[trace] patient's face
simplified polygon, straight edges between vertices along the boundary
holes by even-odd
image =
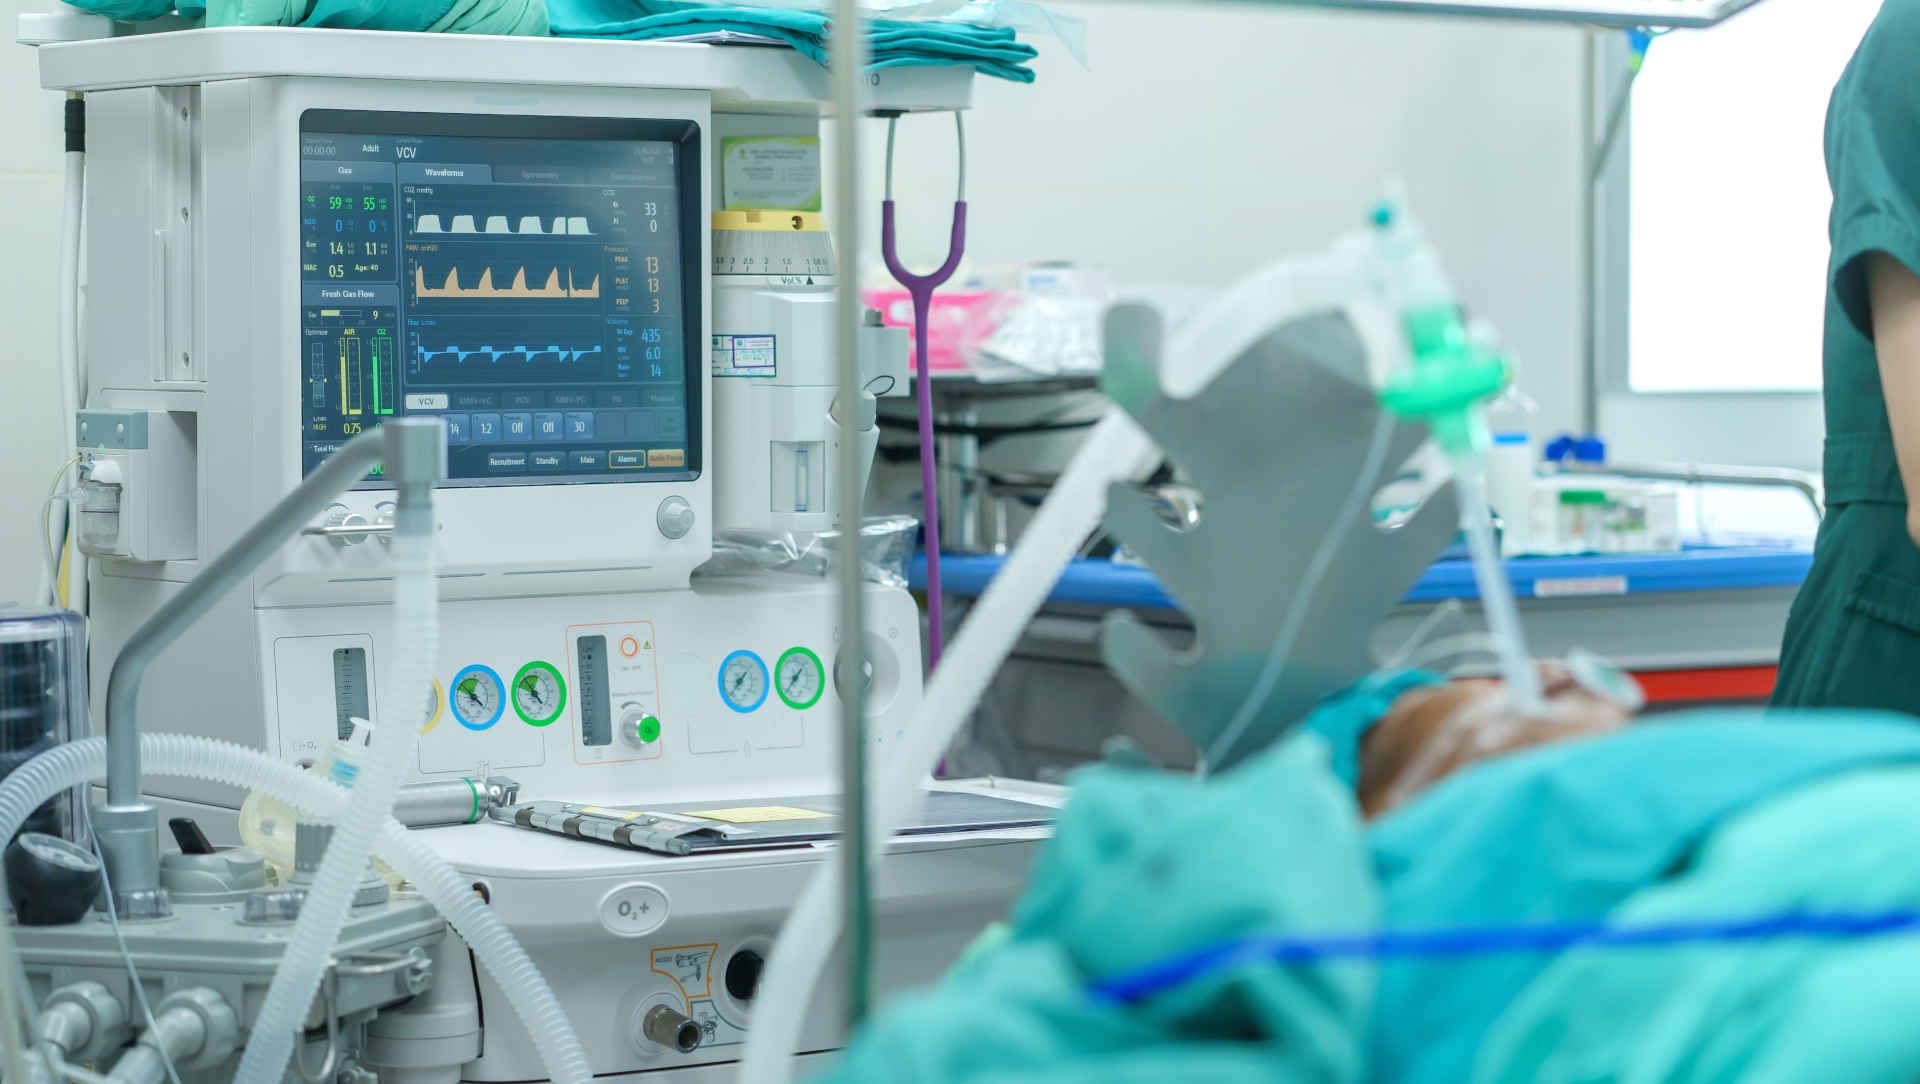
[[[1358,794],[1364,814],[1370,819],[1388,812],[1449,775],[1482,761],[1538,745],[1611,732],[1627,725],[1631,717],[1619,705],[1580,686],[1557,664],[1541,663],[1541,677],[1548,710],[1536,716],[1523,716],[1503,703],[1501,682],[1490,680],[1462,680],[1413,690],[1400,697],[1382,720],[1372,728],[1362,746]]]

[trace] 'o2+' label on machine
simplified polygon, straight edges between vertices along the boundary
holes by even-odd
[[[716,335],[711,336],[711,369],[713,377],[777,377],[777,341],[774,335]]]

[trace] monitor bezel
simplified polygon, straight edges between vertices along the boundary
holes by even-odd
[[[697,481],[704,471],[705,425],[706,336],[703,319],[707,273],[703,249],[702,134],[700,123],[691,119],[665,118],[465,113],[309,108],[300,112],[295,139],[312,134],[403,136],[430,138],[482,138],[598,142],[670,142],[676,145],[675,182],[678,189],[679,248],[684,272],[681,285],[686,399],[686,469],[677,471],[649,471],[626,474],[561,474],[445,479],[441,488],[513,488],[533,486],[658,484]],[[371,476],[354,489],[390,489],[391,485]],[[296,426],[295,460],[304,463],[302,427]],[[292,351],[295,373],[300,373],[300,351]],[[304,419],[304,408],[296,404],[296,416]],[[295,400],[303,394],[296,381]],[[305,159],[296,146],[296,161]],[[301,326],[296,305],[295,327]]]

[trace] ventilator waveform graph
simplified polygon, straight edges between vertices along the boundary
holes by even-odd
[[[412,373],[417,377],[428,380],[517,380],[529,373],[547,375],[562,374],[568,379],[597,379],[602,369],[605,351],[601,344],[557,345],[497,345],[483,343],[472,347],[455,344],[416,345]]]
[[[535,237],[540,236],[595,237],[588,216],[558,215],[549,217],[544,215],[460,214],[419,213],[415,216],[411,232],[416,235],[437,237],[469,235],[478,237],[493,236]]]
[[[561,365],[574,364],[597,359],[603,349],[600,343],[576,348],[558,345],[532,347],[524,345],[496,347],[489,343],[468,349],[454,344],[439,348],[418,347],[415,355],[422,368],[437,358],[447,358],[457,365],[464,365],[472,358],[498,365],[503,361],[524,361],[530,363],[537,359],[549,358]]]
[[[405,241],[467,245],[504,241],[550,246],[593,241],[616,243],[653,237],[672,224],[662,219],[670,210],[660,188],[555,183],[552,179],[540,184],[403,184],[397,218]]]
[[[621,379],[619,363],[629,351],[625,343],[609,336],[607,323],[599,316],[525,316],[517,318],[448,315],[418,317],[408,321],[406,354],[409,383],[450,386],[495,383],[547,382],[574,383]]]
[[[508,281],[502,286],[492,266],[464,269],[456,263],[442,274],[428,270],[425,261],[416,261],[413,268],[414,297],[421,301],[450,300],[596,300],[602,297],[600,275],[597,269],[580,269],[562,266],[541,267],[522,265],[508,272]]]

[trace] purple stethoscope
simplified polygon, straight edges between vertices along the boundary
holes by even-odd
[[[929,275],[918,275],[906,270],[898,256],[892,180],[897,114],[888,117],[881,238],[883,260],[891,275],[909,293],[914,313],[915,382],[926,560],[926,589],[929,625],[929,669],[938,665],[943,645],[943,608],[940,564],[939,517],[935,465],[929,349],[929,325],[933,292],[952,278],[964,255],[967,206],[965,195],[966,162],[964,128],[960,112],[954,113],[958,146],[958,181],[950,232],[949,250],[943,264]]]

